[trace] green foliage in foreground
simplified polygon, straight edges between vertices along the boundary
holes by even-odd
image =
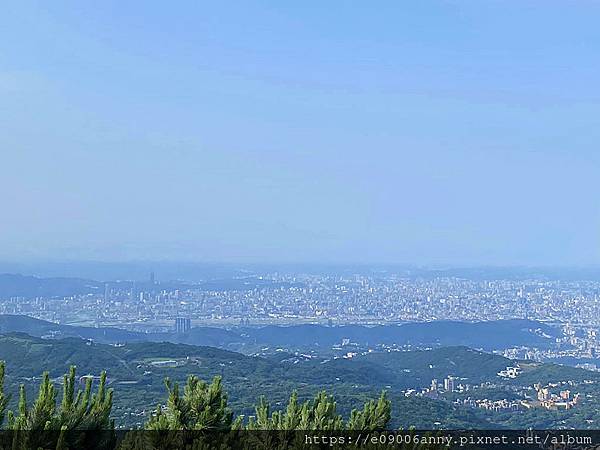
[[[312,401],[299,402],[297,392],[292,394],[285,409],[273,411],[263,396],[255,409],[255,414],[247,418],[240,416],[235,417],[227,402],[227,395],[223,388],[220,377],[215,377],[209,384],[194,376],[189,376],[182,393],[177,383],[165,380],[168,395],[166,405],[159,405],[145,425],[146,434],[134,433],[121,444],[120,449],[148,448],[148,436],[157,438],[159,446],[153,444],[150,448],[177,448],[189,445],[188,438],[196,443],[197,435],[184,433],[189,432],[274,431],[314,430],[325,431],[347,430],[358,431],[383,431],[388,426],[391,414],[391,404],[384,391],[377,400],[368,400],[362,410],[353,410],[347,420],[337,413],[335,399],[324,391],[317,394]],[[59,450],[71,448],[101,449],[114,447],[114,422],[110,418],[114,392],[106,388],[106,372],[102,372],[95,393],[92,388],[92,377],[86,377],[84,390],[76,389],[77,379],[74,365],[63,378],[62,399],[57,403],[58,392],[47,371],[43,374],[37,397],[31,405],[27,402],[25,385],[21,385],[19,391],[18,410],[6,412],[9,397],[4,394],[5,365],[0,361],[0,425],[13,433],[12,446],[13,450],[38,449],[54,449]],[[277,445],[284,446],[293,443],[293,435],[281,435]],[[102,433],[81,433],[84,431],[102,431]],[[268,447],[274,443],[269,440]]]
[[[350,430],[373,431],[387,429],[391,416],[391,403],[383,391],[378,400],[368,400],[362,410],[354,410],[346,421],[336,411],[336,403],[333,397],[323,391],[317,394],[313,400],[300,403],[296,392],[292,393],[285,410],[273,411],[263,396],[255,409],[255,414],[246,420],[242,415],[235,418],[227,403],[227,395],[223,389],[220,377],[215,377],[210,385],[194,376],[190,376],[181,396],[178,383],[172,384],[168,378],[165,383],[169,395],[165,407],[159,406],[146,425],[146,430],[318,430],[322,431],[341,430]]]
[[[75,390],[76,382],[75,366],[71,367],[69,374],[65,374],[63,378],[62,401],[57,405],[57,391],[47,372],[43,374],[37,398],[30,406],[26,397],[25,385],[21,385],[19,391],[18,412],[6,411],[8,399],[4,392],[5,363],[0,361],[0,425],[3,425],[4,417],[8,419],[5,429],[11,432],[13,450],[19,450],[45,448],[57,449],[76,448],[106,448],[112,444],[114,435],[109,431],[114,430],[114,423],[110,418],[112,406],[112,390],[106,390],[106,372],[102,372],[96,392],[92,392],[92,377],[86,377],[84,390]],[[88,431],[104,431],[96,435],[89,433],[76,433],[83,430]]]
[[[62,402],[57,406],[57,391],[47,372],[43,374],[36,400],[29,407],[24,384],[20,386],[18,408],[17,414],[12,411],[6,412],[9,397],[4,391],[5,366],[4,362],[0,362],[0,425],[4,424],[4,418],[8,417],[7,429],[12,431],[25,430],[101,430],[114,429],[114,422],[109,418],[112,407],[112,390],[106,390],[106,372],[102,372],[97,390],[92,394],[92,377],[86,377],[84,391],[78,390],[75,395],[76,375],[75,366],[71,367],[69,374],[64,375],[63,379]]]
[[[173,384],[168,378],[164,381],[169,394],[165,409],[158,405],[156,412],[149,420],[146,425],[147,430],[231,430],[233,423],[233,412],[227,407],[227,395],[223,390],[220,378],[215,378],[210,385],[194,376],[190,376],[184,389],[183,395],[180,395],[178,382]],[[239,424],[239,420],[236,420],[236,428]]]
[[[273,411],[263,396],[255,409],[255,414],[247,418],[240,416],[234,418],[233,413],[228,407],[226,394],[223,390],[220,377],[215,377],[209,385],[194,376],[189,376],[182,395],[177,383],[165,382],[169,394],[166,406],[159,406],[146,425],[147,434],[131,432],[121,444],[121,450],[134,450],[150,448],[171,449],[188,448],[192,449],[215,448],[243,448],[268,449],[307,448],[303,436],[293,432],[299,430],[306,431],[331,432],[344,430],[351,431],[384,431],[389,424],[391,413],[391,403],[383,392],[378,400],[368,400],[362,410],[353,410],[347,421],[337,412],[335,399],[325,392],[318,393],[313,400],[300,403],[296,391],[292,394],[285,409]],[[243,435],[243,439],[239,439],[241,431],[252,431]],[[225,431],[229,432],[215,435],[214,431]],[[209,431],[214,433],[207,435],[201,433]]]
[[[237,416],[234,420],[234,414],[228,406],[227,399],[220,377],[215,377],[210,384],[192,375],[188,379],[181,395],[178,383],[165,380],[168,396],[166,404],[158,407],[145,426],[146,430],[322,430],[358,430],[371,431],[387,429],[391,416],[391,403],[383,391],[378,400],[367,400],[362,410],[353,410],[347,421],[337,413],[335,399],[323,391],[317,394],[313,400],[300,403],[296,392],[292,393],[285,410],[273,411],[263,396],[255,409],[255,415],[245,420],[244,416]],[[19,387],[18,413],[10,411],[6,415],[6,408],[9,399],[4,392],[5,365],[0,361],[0,426],[4,421],[4,417],[8,416],[7,430],[48,430],[68,431],[75,430],[114,430],[114,422],[110,419],[113,397],[113,391],[106,388],[106,372],[102,372],[96,392],[92,392],[92,377],[85,377],[85,389],[76,391],[76,368],[72,366],[69,373],[63,376],[62,401],[57,405],[57,390],[46,371],[43,375],[37,397],[32,406],[28,405],[24,384]]]

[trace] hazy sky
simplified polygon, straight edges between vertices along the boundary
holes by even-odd
[[[0,26],[0,259],[92,259],[101,260],[180,259],[204,261],[300,261],[483,264],[599,264],[600,260],[600,3],[589,1],[351,1],[79,2],[16,0],[3,5]]]

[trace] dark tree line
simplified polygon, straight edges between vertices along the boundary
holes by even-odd
[[[362,409],[353,410],[346,419],[337,412],[335,399],[324,391],[317,394],[312,400],[300,401],[296,392],[292,393],[284,410],[274,410],[265,398],[261,397],[252,416],[235,416],[230,407],[219,376],[208,383],[191,374],[182,390],[178,383],[166,379],[165,384],[168,396],[164,404],[159,404],[142,429],[124,434],[116,431],[114,422],[110,417],[113,401],[113,390],[106,387],[106,372],[102,372],[94,390],[93,377],[86,377],[83,389],[76,388],[77,383],[75,366],[63,377],[62,394],[59,399],[59,391],[46,371],[42,377],[37,396],[32,403],[28,401],[24,384],[19,387],[17,411],[6,411],[11,397],[5,393],[5,365],[0,361],[0,424],[4,430],[2,434],[2,447],[17,450],[116,449],[127,450],[152,449],[265,448],[306,448],[301,432],[379,432],[387,429],[391,418],[391,403],[383,391],[378,399],[367,400]]]

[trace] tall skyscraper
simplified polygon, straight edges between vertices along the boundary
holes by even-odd
[[[180,334],[186,333],[190,331],[191,327],[191,320],[190,318],[186,318],[178,317],[175,321],[175,328],[177,333]]]

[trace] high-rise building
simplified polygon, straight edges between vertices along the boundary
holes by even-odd
[[[449,376],[444,381],[444,387],[445,391],[450,392],[454,392],[455,390],[455,383],[454,378]]]
[[[179,317],[175,319],[175,328],[177,333],[186,333],[190,331],[191,327],[191,319],[189,318],[185,318]]]

